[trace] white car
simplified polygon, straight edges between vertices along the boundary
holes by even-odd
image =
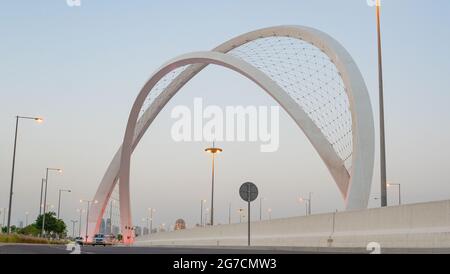
[[[102,234],[95,234],[93,241],[92,246],[99,245],[107,246],[106,245],[106,240],[104,235]]]

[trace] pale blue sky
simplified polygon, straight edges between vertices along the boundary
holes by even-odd
[[[65,195],[63,217],[68,221],[75,218],[79,199],[92,197],[109,161],[120,144],[131,105],[138,91],[152,72],[168,59],[186,52],[210,49],[236,35],[267,26],[289,24],[307,25],[329,33],[345,46],[359,66],[368,86],[378,127],[375,10],[367,5],[365,0],[328,1],[285,0],[269,1],[254,0],[216,1],[123,1],[81,0],[81,7],[68,7],[65,0],[31,1],[0,1],[0,207],[7,208],[15,115],[41,115],[47,119],[41,126],[28,121],[21,122],[17,167],[13,223],[23,220],[25,210],[35,217],[39,200],[40,181],[47,166],[63,167],[65,171],[62,176],[53,175],[49,182],[49,203],[57,204],[57,187],[72,188],[74,193]],[[450,55],[447,48],[450,43],[450,2],[446,0],[397,0],[384,2],[382,16],[385,75],[388,179],[402,184],[404,202],[408,203],[450,198],[450,132],[449,128],[450,108]],[[203,96],[208,104],[275,104],[270,98],[247,80],[227,70],[213,67],[198,76],[165,109],[145,137],[133,158],[132,190],[134,219],[137,225],[148,207],[157,207],[156,222],[172,223],[181,216],[190,224],[198,221],[200,199],[209,199],[210,161],[202,152],[205,143],[179,144],[170,140],[170,109],[179,104],[191,105],[194,97]],[[313,212],[325,212],[344,208],[339,195],[326,169],[301,132],[284,113],[281,122],[281,144],[278,153],[260,154],[258,144],[223,143],[225,152],[218,161],[216,213],[219,223],[227,220],[228,201],[233,203],[233,211],[243,205],[237,196],[237,188],[244,180],[252,180],[260,186],[265,206],[273,208],[274,218],[304,213],[304,207],[296,202],[296,197],[314,191]],[[373,193],[379,193],[379,168],[376,160]],[[396,203],[396,190],[389,190],[391,203]]]

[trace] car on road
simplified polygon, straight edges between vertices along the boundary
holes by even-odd
[[[75,240],[75,243],[82,246],[83,245],[83,241],[84,241],[83,237],[77,237],[73,240]]]
[[[92,246],[101,245],[106,246],[107,244],[105,236],[102,234],[95,234],[94,237],[92,244]]]

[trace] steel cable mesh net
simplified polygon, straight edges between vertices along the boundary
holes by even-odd
[[[299,39],[290,37],[280,37],[272,36],[251,41],[230,51],[229,54],[244,60],[257,68],[266,74],[288,93],[301,107],[318,127],[333,147],[337,154],[343,161],[347,170],[351,172],[352,148],[352,121],[349,102],[341,76],[335,65],[327,55],[320,49],[309,43]]]
[[[140,116],[138,122],[142,122],[141,119],[140,119],[145,112],[149,107],[162,92],[190,65],[186,65],[175,69],[168,73],[162,78],[158,81],[158,82],[152,89],[145,100],[145,101],[140,111]]]

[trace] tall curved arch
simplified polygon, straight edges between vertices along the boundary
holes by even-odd
[[[129,183],[131,154],[152,122],[170,99],[193,77],[210,63],[226,67],[239,73],[256,83],[278,102],[294,120],[303,131],[326,165],[337,185],[345,201],[347,210],[367,207],[373,169],[374,147],[374,132],[373,119],[370,101],[364,81],[355,63],[345,49],[331,37],[324,33],[311,28],[295,26],[280,26],[255,31],[237,37],[219,46],[212,51],[186,54],[172,60],[164,65],[154,73],[141,90],[134,103],[130,114],[123,143],[111,162],[95,196],[95,200],[99,202],[91,205],[91,215],[89,219],[89,235],[93,235],[99,229],[101,218],[115,184],[120,181],[119,188],[121,220],[121,227],[125,242],[133,242],[130,202]],[[350,105],[352,121],[352,136],[353,146],[352,169],[350,173],[346,169],[342,160],[336,154],[331,145],[317,126],[304,111],[278,84],[265,74],[245,61],[226,53],[250,41],[271,36],[297,37],[321,49],[332,61],[336,66],[345,85]],[[167,86],[162,93],[158,95],[138,121],[139,112],[152,88],[168,73],[175,69],[186,65],[190,65]]]

